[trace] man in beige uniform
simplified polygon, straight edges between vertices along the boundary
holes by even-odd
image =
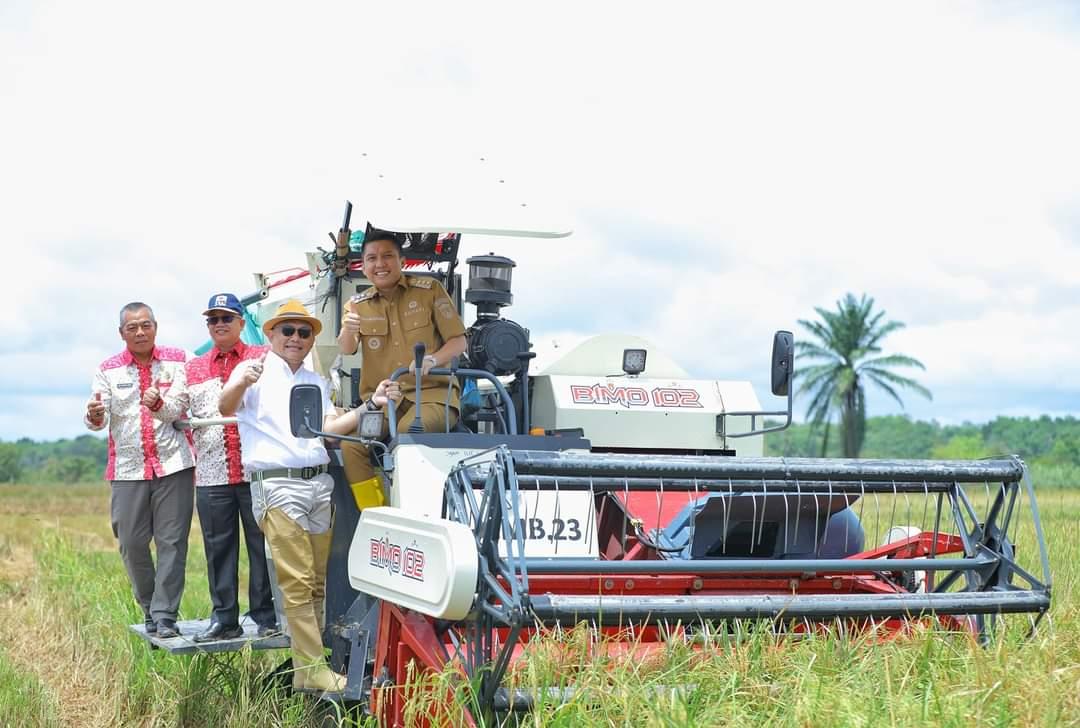
[[[403,275],[401,244],[392,233],[371,228],[365,237],[362,250],[363,271],[373,286],[347,302],[338,341],[340,350],[347,355],[362,347],[363,365],[361,370],[360,393],[366,403],[378,384],[399,367],[407,365],[414,370],[413,354],[415,343],[422,342],[427,353],[423,362],[421,417],[425,432],[444,432],[447,426],[446,406],[448,377],[426,376],[432,368],[446,366],[466,349],[465,327],[445,289],[435,278]],[[350,483],[358,483],[374,476],[366,447],[355,443],[342,442],[346,474]],[[415,379],[407,374],[400,379],[404,400],[397,411],[398,423],[407,423],[415,417]],[[459,392],[455,382],[450,393],[450,428],[456,423],[459,404]]]

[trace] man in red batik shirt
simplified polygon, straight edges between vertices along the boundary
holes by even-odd
[[[194,636],[197,643],[238,637],[244,632],[239,622],[238,585],[239,536],[242,523],[249,564],[248,592],[250,617],[256,623],[260,637],[275,634],[278,630],[264,548],[264,537],[253,515],[250,485],[241,463],[241,446],[237,425],[231,424],[193,428],[193,434],[197,455],[195,475],[196,505],[202,530],[208,566],[208,576],[213,612],[209,629]],[[239,362],[260,359],[270,350],[268,346],[247,345],[239,339],[244,326],[243,307],[235,294],[223,293],[212,296],[203,314],[214,346],[212,350],[186,363],[186,391],[176,393],[190,409],[192,419],[221,418],[218,404],[222,388]]]

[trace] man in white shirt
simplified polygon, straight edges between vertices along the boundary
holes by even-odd
[[[291,434],[289,408],[291,388],[298,384],[315,384],[322,390],[324,418],[322,430],[342,435],[357,431],[360,413],[385,406],[390,398],[399,401],[402,393],[397,383],[384,380],[366,405],[339,416],[331,405],[325,379],[302,365],[321,329],[321,323],[297,300],[285,301],[263,326],[272,350],[261,358],[240,363],[221,392],[219,407],[223,416],[237,415],[244,471],[250,475],[253,511],[271,549],[290,634],[294,665],[293,685],[296,690],[337,692],[344,688],[345,677],[331,671],[324,661],[322,630],[326,569],[330,546],[332,477],[326,472],[330,458],[321,440],[297,438]]]

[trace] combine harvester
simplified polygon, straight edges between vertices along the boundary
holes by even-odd
[[[511,259],[491,255],[470,257],[465,295],[457,269],[461,233],[555,239],[568,232],[512,224],[489,228],[407,225],[379,219],[379,227],[400,232],[412,274],[436,276],[462,310],[473,302],[479,315],[469,330],[468,361],[432,373],[451,375],[466,384],[461,422],[448,432],[397,431],[383,444],[363,435],[381,431],[380,415],[362,422],[359,439],[373,444],[389,505],[359,509],[340,467],[334,468],[336,516],[327,585],[326,641],[334,668],[349,677],[340,700],[363,705],[388,725],[401,725],[419,676],[451,669],[470,687],[470,718],[476,722],[572,696],[573,688],[519,689],[510,680],[529,640],[557,629],[583,625],[597,636],[596,649],[639,661],[676,638],[703,644],[737,634],[755,620],[793,634],[821,630],[900,635],[912,624],[933,621],[987,640],[1003,614],[1025,613],[1033,630],[1050,605],[1050,572],[1034,494],[1024,463],[1016,456],[977,461],[763,458],[763,434],[787,428],[792,412],[793,336],[784,330],[774,335],[771,365],[772,394],[786,399],[785,409],[764,412],[748,382],[696,380],[650,344],[632,336],[600,335],[549,361],[533,365],[529,331],[498,313],[511,302]],[[317,367],[332,380],[337,405],[358,401],[360,354],[339,358],[335,341],[344,300],[369,286],[358,267],[359,251],[349,247],[351,204],[332,252],[311,252],[300,298],[326,322],[313,350]],[[317,437],[322,414],[318,395],[299,386],[293,393],[293,432],[300,437]],[[183,637],[152,642],[175,653],[283,646],[281,639],[261,642],[248,638],[196,646]],[[261,321],[285,294],[259,275],[260,292],[249,297],[251,318]]]

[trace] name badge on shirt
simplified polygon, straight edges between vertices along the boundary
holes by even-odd
[[[130,388],[134,386],[134,382],[123,382],[116,385],[118,389],[123,389]]]

